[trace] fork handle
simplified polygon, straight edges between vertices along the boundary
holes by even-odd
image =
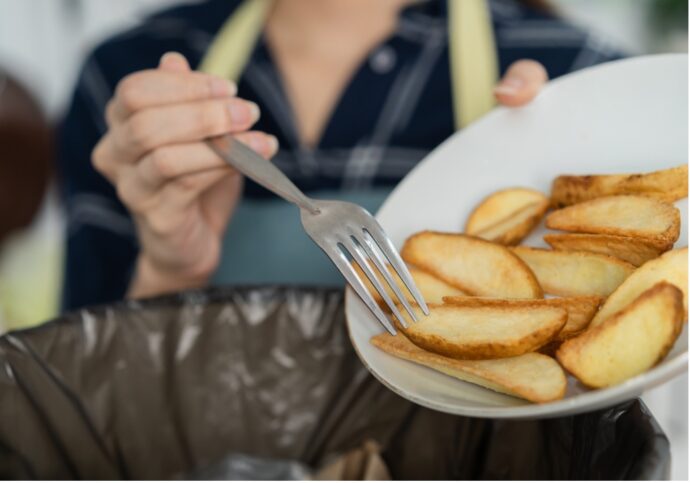
[[[295,186],[289,178],[270,161],[264,158],[247,146],[229,135],[223,135],[206,140],[211,149],[230,165],[246,176],[262,186],[288,201],[313,214],[317,214],[321,211],[315,206],[314,202]]]

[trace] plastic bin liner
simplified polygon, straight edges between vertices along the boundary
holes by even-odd
[[[398,396],[376,381],[358,360],[347,337],[342,293],[336,290],[276,287],[215,289],[77,311],[37,328],[7,334],[0,339],[0,478],[167,479],[209,475],[204,468],[220,468],[230,455],[296,463],[293,469],[258,475],[279,477],[300,468],[318,468],[337,456],[373,440],[380,447],[383,460],[394,479],[659,479],[669,476],[669,441],[645,406],[638,400],[588,414],[544,420],[508,421],[460,417],[422,408]]]

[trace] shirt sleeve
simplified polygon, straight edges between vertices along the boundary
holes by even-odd
[[[128,287],[138,250],[134,226],[126,209],[119,201],[111,184],[94,169],[91,163],[91,152],[106,130],[104,115],[105,107],[116,82],[111,82],[103,72],[95,55],[88,59],[81,73],[67,113],[58,130],[58,166],[67,215],[66,254],[62,301],[63,309],[68,310],[90,305],[115,301],[123,298]]]

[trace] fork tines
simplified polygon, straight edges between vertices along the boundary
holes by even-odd
[[[408,327],[406,319],[400,312],[399,306],[404,307],[414,323],[419,320],[410,303],[391,274],[387,265],[396,273],[424,314],[428,316],[429,310],[408,269],[395,248],[383,231],[380,226],[366,227],[358,234],[355,229],[348,239],[339,239],[340,250],[347,252],[382,298],[391,312],[403,327]],[[360,297],[383,325],[392,334],[396,334],[395,328],[385,313],[381,310],[372,294],[368,292],[366,285],[349,263],[344,264],[347,268],[337,263],[350,284]],[[390,287],[398,302],[392,299],[386,287]],[[380,279],[376,272],[384,278],[386,286]],[[376,271],[371,265],[372,261]]]

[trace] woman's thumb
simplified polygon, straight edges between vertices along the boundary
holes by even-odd
[[[511,65],[498,86],[494,89],[494,93],[498,101],[503,105],[515,107],[524,105],[534,99],[548,79],[548,75],[544,67],[536,61],[530,60],[520,60]]]

